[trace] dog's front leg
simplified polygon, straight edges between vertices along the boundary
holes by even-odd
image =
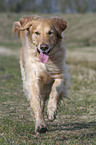
[[[31,85],[29,87],[28,99],[29,101],[31,110],[34,116],[32,117],[34,117],[35,125],[35,131],[40,133],[45,132],[46,132],[47,128],[43,118],[43,114],[41,104],[40,90],[40,86],[38,85],[38,81],[31,81]]]
[[[52,121],[55,119],[57,111],[57,105],[60,98],[61,97],[63,96],[63,90],[64,92],[63,88],[64,90],[63,85],[64,87],[63,83],[63,79],[56,79],[52,87],[52,90],[50,95],[49,98],[47,110],[48,118],[51,122]]]

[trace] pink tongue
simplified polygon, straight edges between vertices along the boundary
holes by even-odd
[[[40,51],[39,58],[42,63],[46,63],[48,60],[49,56],[45,54],[44,54],[41,52]]]

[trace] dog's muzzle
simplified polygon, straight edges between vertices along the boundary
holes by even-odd
[[[41,44],[40,47],[40,49],[37,48],[38,53],[40,54],[41,51],[42,53],[48,55],[50,51],[50,49],[48,45],[46,44]]]
[[[39,50],[37,47],[37,51],[39,54],[39,58],[40,62],[45,63],[48,61],[49,57],[49,55],[48,55],[50,51],[50,49],[48,45],[46,44],[41,44]]]

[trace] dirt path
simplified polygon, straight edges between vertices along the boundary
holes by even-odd
[[[11,49],[4,47],[0,46],[0,55],[5,56],[13,56],[17,58],[19,58],[20,52],[18,51],[12,51]]]
[[[92,47],[94,48],[88,47],[90,48],[85,47],[87,48],[83,48],[81,49],[77,48],[77,49],[73,51],[71,50],[72,51],[67,50],[67,56],[66,54],[67,58],[75,59],[77,61],[78,60],[79,61],[83,61],[81,60],[85,61],[83,60],[91,62],[94,61],[96,62],[96,48]]]
[[[77,47],[77,50],[73,51],[71,51],[67,50],[67,59],[72,58],[70,59],[80,60],[95,61],[96,61],[96,49],[94,48],[92,48],[88,47],[90,48],[86,48],[79,50]],[[8,48],[0,46],[0,55],[7,56],[16,56],[14,57],[19,58],[20,54],[20,50],[18,50],[14,51],[16,50],[12,50]]]

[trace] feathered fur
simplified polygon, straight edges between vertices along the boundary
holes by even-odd
[[[68,70],[65,61],[65,54],[66,52],[64,46],[64,41],[63,34],[62,32],[66,29],[67,25],[67,24],[63,19],[59,18],[52,18],[48,19],[39,17],[24,17],[20,19],[20,22],[15,22],[13,28],[13,32],[17,32],[17,35],[20,36],[22,44],[20,60],[20,64],[23,83],[23,88],[26,95],[28,99],[33,116],[35,124],[35,131],[41,133],[41,132],[45,132],[47,129],[44,119],[43,112],[44,114],[44,105],[46,100],[48,99],[47,114],[50,121],[54,120],[57,110],[57,105],[58,105],[60,101],[65,95],[66,98],[68,94],[69,80]],[[40,49],[40,45],[43,43],[44,44],[48,44],[50,50],[48,62],[44,64],[45,63],[40,62],[39,55],[37,48]],[[48,33],[50,32],[54,32],[52,34]],[[37,34],[34,32],[38,32]]]

